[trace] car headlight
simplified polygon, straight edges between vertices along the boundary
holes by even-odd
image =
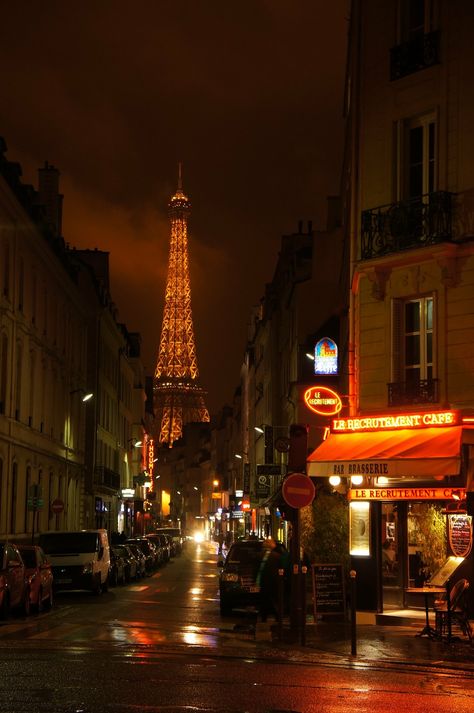
[[[88,563],[84,565],[83,570],[83,574],[88,574],[92,573],[93,567],[92,568],[92,563]]]
[[[234,573],[222,573],[221,578],[222,581],[233,582],[238,582],[239,578],[238,574]]]

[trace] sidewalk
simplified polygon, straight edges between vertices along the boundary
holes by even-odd
[[[307,623],[305,631],[305,646],[289,627],[289,622],[284,622],[282,639],[280,641],[278,624],[257,624],[255,636],[257,641],[271,641],[273,646],[285,650],[289,649],[314,655],[329,655],[361,661],[384,663],[402,663],[407,665],[430,666],[435,665],[440,668],[454,668],[461,670],[474,672],[474,645],[465,637],[453,636],[451,643],[415,636],[420,629],[418,625],[400,626],[357,625],[356,656],[351,655],[351,628],[349,623],[323,621],[316,623]]]

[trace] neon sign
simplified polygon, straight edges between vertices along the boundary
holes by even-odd
[[[463,488],[436,487],[420,488],[387,487],[383,488],[353,488],[348,491],[348,498],[352,501],[383,500],[463,500],[466,498],[466,492]]]
[[[346,419],[334,419],[331,428],[332,432],[349,432],[372,431],[421,428],[426,427],[439,427],[457,425],[460,421],[460,416],[459,411],[438,411],[438,412],[395,414],[361,417]]]
[[[316,343],[314,353],[314,373],[320,375],[336,375],[338,372],[338,348],[335,342],[330,338],[326,337],[321,339]]]
[[[342,402],[339,394],[327,387],[321,386],[315,386],[307,389],[304,394],[304,400],[307,407],[312,411],[320,415],[330,416],[338,413],[342,408]]]

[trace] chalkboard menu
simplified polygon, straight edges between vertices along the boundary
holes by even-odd
[[[466,514],[449,514],[448,519],[448,525],[449,543],[452,554],[458,557],[467,557],[471,551],[473,534],[472,533],[472,517]]]
[[[315,620],[318,616],[325,615],[340,615],[345,613],[345,595],[344,576],[342,564],[313,564],[312,569],[313,591],[314,613]]]

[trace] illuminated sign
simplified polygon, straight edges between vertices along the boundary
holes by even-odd
[[[133,498],[134,496],[135,490],[133,489],[125,488],[127,489],[122,489],[121,493],[123,498]]]
[[[251,502],[247,500],[243,500],[241,503],[242,512],[243,511],[247,511],[251,509],[250,503]]]
[[[351,502],[349,511],[350,517],[350,526],[349,530],[350,540],[350,547],[349,551],[351,556],[370,556],[370,507],[368,502]]]
[[[152,474],[153,474],[154,466],[154,442],[151,438],[148,444],[148,471]]]
[[[325,337],[318,341],[315,346],[314,355],[314,373],[320,375],[336,375],[338,372],[338,348],[335,342],[331,338]]]
[[[460,421],[460,416],[459,411],[440,411],[436,412],[397,414],[361,417],[346,419],[333,419],[331,427],[331,432],[348,432],[388,430],[457,425]]]
[[[336,392],[329,388],[322,386],[315,386],[307,389],[304,394],[304,400],[308,408],[315,413],[322,415],[329,416],[339,413],[342,407],[342,402],[340,397]]]
[[[383,488],[353,488],[348,491],[348,500],[355,501],[382,500],[464,500],[466,497],[466,492],[463,488],[435,487],[415,487],[411,488],[395,487],[385,487]]]
[[[466,557],[470,554],[472,547],[473,533],[472,520],[472,516],[465,514],[448,514],[448,539],[451,551],[456,557]]]

